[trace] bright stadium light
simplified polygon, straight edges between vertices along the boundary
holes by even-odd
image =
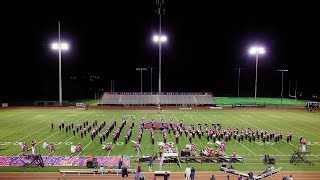
[[[58,21],[58,35],[59,37],[58,42],[55,42],[51,44],[51,49],[56,50],[58,51],[59,55],[59,105],[62,106],[62,85],[61,68],[61,51],[65,51],[69,50],[69,44],[65,42],[61,42],[60,35],[60,21]]]
[[[256,103],[257,87],[257,74],[258,60],[259,54],[265,54],[265,49],[262,47],[251,47],[249,51],[249,54],[252,55],[256,55],[256,70],[255,85],[255,105]]]
[[[61,50],[69,50],[69,44],[64,42],[61,42]],[[51,44],[51,48],[54,50],[59,50],[59,43],[55,42]]]
[[[251,49],[250,47],[249,54],[254,55],[258,53],[259,54],[265,54],[265,49],[262,47],[252,47]]]
[[[159,30],[157,34],[153,36],[153,42],[158,44],[159,48],[159,78],[158,89],[158,93],[161,93],[161,61],[161,57],[162,43],[168,42],[167,41],[168,38],[164,35],[162,33],[162,17],[165,13],[164,2],[164,0],[156,0],[156,6],[157,6],[156,10],[157,14],[159,17]],[[160,104],[159,102],[159,106],[160,108]]]
[[[153,41],[157,43],[159,43],[159,39],[160,39],[160,42],[166,42],[167,40],[167,36],[163,35],[159,38],[160,37],[158,35],[154,35],[153,37]]]

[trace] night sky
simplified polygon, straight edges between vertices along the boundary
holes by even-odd
[[[255,57],[248,54],[248,50],[251,45],[261,45],[265,47],[267,54],[259,56],[258,73],[258,97],[281,97],[281,74],[277,69],[289,69],[284,75],[284,97],[288,96],[288,85],[290,79],[292,93],[297,79],[298,85],[298,92],[302,94],[302,98],[310,98],[313,93],[320,93],[319,66],[320,31],[319,24],[319,14],[317,9],[296,4],[282,5],[267,5],[262,3],[246,4],[213,4],[195,1],[180,1],[166,0],[164,6],[166,12],[162,19],[162,32],[168,36],[168,41],[162,45],[162,92],[213,92],[215,96],[237,96],[237,84],[238,72],[235,68],[241,68],[240,90],[240,96],[254,97],[255,69]],[[5,27],[8,33],[4,35],[12,44],[6,59],[2,59],[2,76],[4,84],[1,95],[2,101],[13,101],[18,102],[40,100],[58,100],[58,53],[51,50],[49,45],[58,37],[58,20],[61,21],[61,37],[70,43],[70,51],[62,53],[63,99],[68,100],[76,98],[94,98],[94,92],[99,90],[110,91],[110,81],[114,79],[116,92],[140,92],[140,71],[136,71],[136,67],[157,67],[153,71],[153,91],[158,91],[158,45],[152,42],[152,35],[157,33],[159,25],[159,19],[155,12],[156,8],[155,0],[148,1],[126,1],[97,3],[27,4],[21,4],[17,7],[13,6]],[[143,71],[143,91],[150,92],[151,71]]]

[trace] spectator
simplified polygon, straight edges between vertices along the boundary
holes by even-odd
[[[212,177],[211,176],[210,180],[216,180],[213,174]]]
[[[193,166],[191,169],[191,180],[194,180],[195,178],[195,168]]]
[[[289,180],[293,180],[292,174],[291,176],[290,174]]]
[[[163,159],[161,155],[158,161],[159,163],[159,167],[160,171],[162,171],[163,161]]]
[[[220,170],[223,171],[225,170],[226,166],[226,164],[224,162],[221,166]]]
[[[145,180],[145,176],[143,171],[141,169],[140,175],[139,173],[140,179],[141,180]]]
[[[99,170],[101,174],[104,174],[104,166],[101,165]]]
[[[154,175],[152,179],[152,180],[156,180],[156,176]]]
[[[121,157],[118,162],[118,169],[121,169],[122,168],[122,164],[123,164]]]
[[[226,180],[230,180],[230,178],[228,174],[226,177]]]
[[[251,170],[248,174],[248,180],[254,180],[252,171]]]
[[[234,169],[232,165],[230,165],[229,169],[228,167],[228,172],[234,172]]]
[[[166,171],[164,175],[164,180],[168,180],[168,177],[169,175]]]
[[[122,178],[127,178],[128,176],[128,172],[126,166],[123,166],[122,171]]]
[[[153,161],[153,157],[151,155],[149,158],[148,168],[149,166],[149,171],[152,171]]]
[[[141,165],[142,164],[138,163],[138,167],[137,167],[139,174],[141,171]]]
[[[135,180],[139,180],[139,172],[137,170],[135,173]]]
[[[190,165],[188,165],[185,171],[185,178],[186,180],[190,180],[191,170],[189,166]]]

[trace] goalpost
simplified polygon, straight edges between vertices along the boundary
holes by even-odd
[[[291,95],[290,84],[290,79],[289,81],[289,98],[295,98],[293,99],[297,100],[297,79],[295,84],[296,85],[295,88],[294,95]]]

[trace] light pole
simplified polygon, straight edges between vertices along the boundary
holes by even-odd
[[[161,36],[155,35],[153,36],[153,40],[155,43],[159,43],[159,84],[158,91],[160,94],[161,90],[161,46],[162,42],[166,42],[167,41],[167,37],[165,36]]]
[[[281,94],[281,103],[282,105],[283,97],[283,84],[284,72],[285,72],[289,71],[285,69],[280,69],[276,71],[282,72],[282,81]]]
[[[61,68],[61,51],[65,51],[69,50],[69,44],[65,42],[61,42],[60,33],[60,21],[58,21],[58,42],[55,42],[51,44],[51,48],[54,50],[58,50],[59,56],[59,105],[62,106],[62,85]]]
[[[157,11],[157,15],[159,15],[159,34],[153,36],[153,41],[159,44],[159,86],[158,91],[160,94],[161,90],[161,46],[162,42],[166,42],[167,41],[167,37],[162,35],[161,18],[165,11],[164,7],[163,9],[164,1],[165,0],[156,0],[156,4],[158,7],[156,13]]]
[[[249,51],[249,54],[254,55],[256,55],[256,69],[255,84],[255,105],[256,103],[257,87],[257,74],[258,60],[259,54],[265,54],[265,49],[262,47],[251,47]]]
[[[236,68],[234,69],[238,70],[238,97],[239,99],[240,89],[240,75],[241,69],[244,69],[242,68]]]
[[[142,91],[142,86],[143,88],[142,83],[142,71],[147,70],[147,68],[136,68],[136,70],[141,72],[141,93]]]
[[[152,81],[153,83],[152,78],[152,74],[153,76],[152,70],[156,68],[154,67],[147,67],[150,68],[151,72],[150,76],[151,82],[151,94],[153,92],[152,87]]]

